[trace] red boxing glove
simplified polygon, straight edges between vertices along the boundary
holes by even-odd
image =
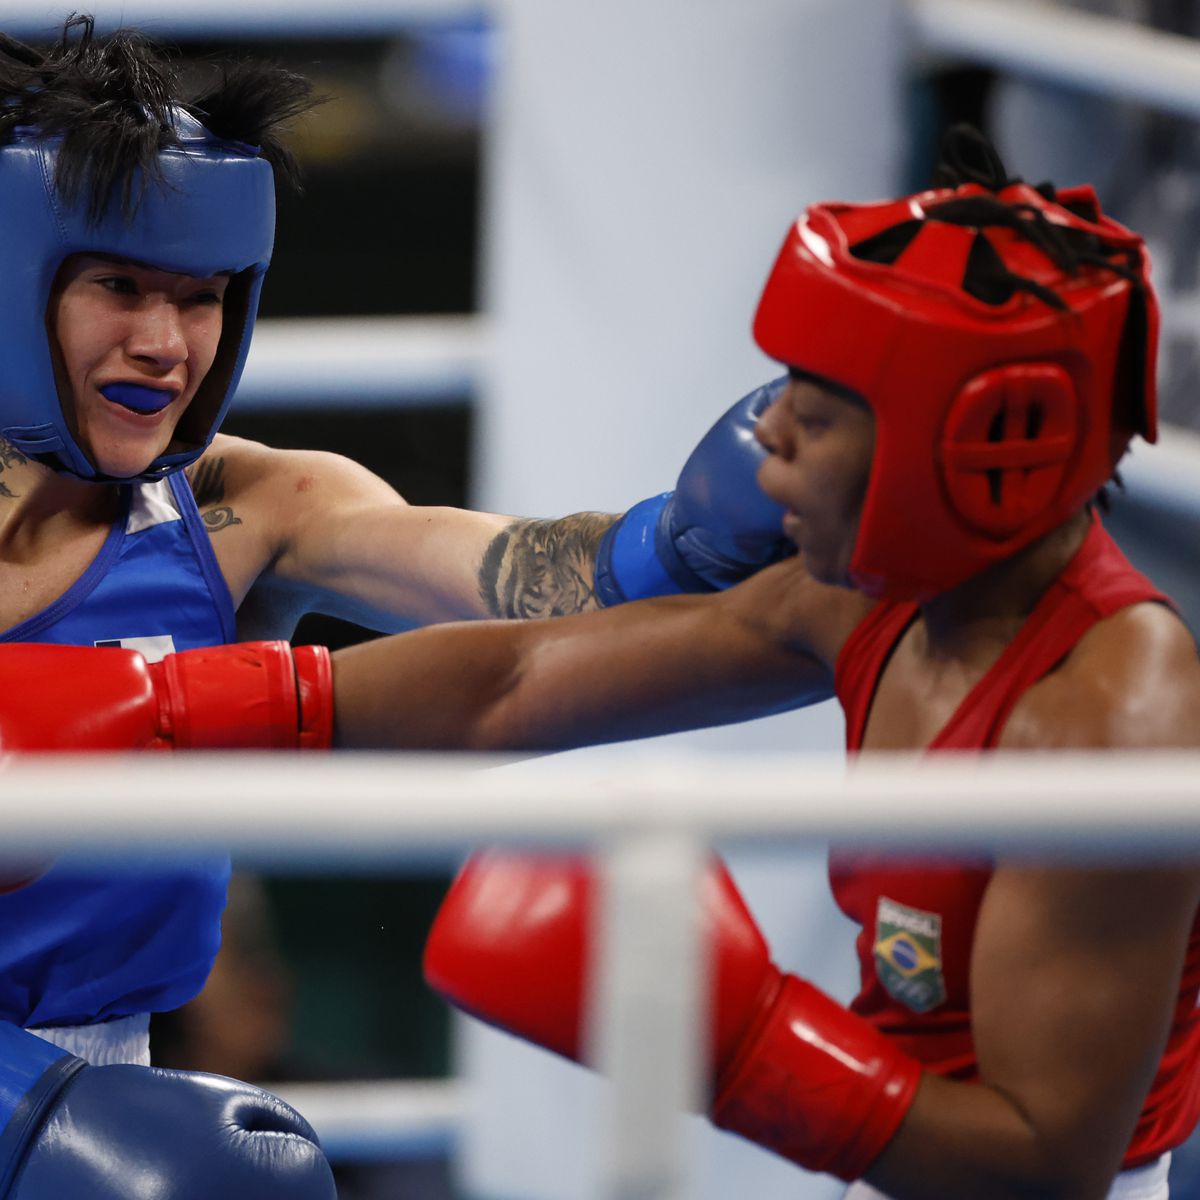
[[[331,665],[328,651],[320,647],[290,647],[286,642],[254,642],[184,651],[151,665],[137,652],[123,649],[30,644],[0,645],[0,668],[8,679],[18,681],[19,704],[0,711],[0,748],[7,751],[238,748],[328,748],[332,740],[333,710]]]
[[[806,1167],[851,1180],[862,1175],[890,1140],[913,1101],[921,1066],[893,1046],[879,1031],[804,981],[782,973],[770,962],[768,947],[725,868],[717,862],[702,883],[703,936],[712,959],[711,1023],[708,1048],[713,1122]],[[456,879],[437,916],[426,946],[424,968],[430,986],[458,1007],[525,1039],[578,1061],[587,996],[594,881],[588,864],[578,859],[537,859],[487,854],[474,857]]]
[[[321,647],[290,647],[286,642],[258,642],[198,649],[168,656],[161,663],[149,664],[136,650],[20,643],[0,646],[0,669],[13,684],[20,703],[0,711],[0,751],[234,748],[328,748],[332,742],[333,709],[331,664],[328,651]],[[47,862],[11,864],[0,876],[0,894],[21,889],[45,873]]]
[[[159,736],[163,745],[175,748],[202,748],[329,749],[332,743],[333,719],[332,667],[328,649],[312,646],[293,647],[284,641],[243,643],[199,649],[171,655],[148,667],[159,704]]]

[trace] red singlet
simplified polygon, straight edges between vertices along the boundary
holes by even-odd
[[[829,864],[833,894],[842,911],[863,927],[857,939],[862,988],[851,1007],[891,1037],[932,1072],[966,1080],[977,1077],[968,995],[969,960],[978,911],[993,868],[989,862],[907,860],[836,853]],[[1079,551],[1028,617],[1018,634],[930,744],[929,750],[995,749],[1008,716],[1023,693],[1052,670],[1096,622],[1131,604],[1150,600],[1171,603],[1134,569],[1096,519]],[[1200,919],[1191,935],[1168,1043],[1123,1163],[1124,1169],[1144,1164],[1184,1141],[1200,1116],[1200,1025],[1195,1008],[1200,981]],[[859,751],[875,688],[889,657],[918,611],[914,603],[880,602],[852,632],[836,663],[835,687],[846,716],[848,751]]]

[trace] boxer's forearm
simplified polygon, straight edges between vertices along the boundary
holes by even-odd
[[[548,623],[478,623],[432,627],[340,651],[334,657],[337,742],[350,747],[506,750],[545,750],[646,736],[749,718],[811,702],[829,695],[827,675],[812,658],[790,646],[767,617],[760,620],[753,601],[773,599],[776,591],[762,584],[748,593],[666,598]]]
[[[491,617],[527,619],[553,617],[595,610],[600,606],[595,593],[594,565],[597,551],[606,530],[617,520],[615,515],[581,511],[555,520],[514,519],[492,540],[480,564],[478,576],[478,593]]]

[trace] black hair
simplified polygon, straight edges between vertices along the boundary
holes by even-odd
[[[1004,202],[995,194],[1022,180],[1009,174],[993,145],[971,125],[955,125],[946,132],[942,145],[942,159],[934,173],[933,186],[954,188],[971,182],[992,193],[951,199],[927,206],[924,218],[906,220],[849,248],[856,257],[880,263],[893,263],[914,240],[927,220],[966,226],[976,231],[961,283],[965,292],[988,304],[1002,305],[1018,291],[1028,292],[1054,308],[1065,311],[1066,303],[1053,290],[1007,269],[985,234],[987,229],[1002,227],[1012,230],[1039,249],[1069,276],[1090,265],[1121,275],[1137,287],[1140,283],[1136,251],[1110,245],[1092,231],[1053,224],[1033,205]],[[1069,210],[1093,224],[1100,217],[1094,205],[1073,201]],[[1044,182],[1035,188],[1049,202],[1061,203],[1052,184]]]
[[[0,146],[14,137],[17,130],[32,129],[46,139],[59,139],[54,186],[66,203],[75,205],[85,194],[89,217],[97,221],[118,196],[126,220],[135,214],[140,196],[136,181],[162,180],[158,152],[179,142],[170,113],[174,105],[186,110],[220,140],[257,147],[282,181],[296,187],[300,173],[294,156],[282,140],[283,127],[315,105],[307,78],[267,62],[215,62],[209,67],[214,80],[194,94],[185,84],[173,51],[130,28],[96,37],[93,17],[76,14],[66,20],[58,40],[44,52],[0,33]]]
[[[972,227],[975,233],[961,282],[964,291],[987,304],[1002,305],[1019,291],[1031,294],[1055,309],[1066,311],[1066,302],[1050,288],[1008,269],[986,235],[989,228],[1009,228],[1042,251],[1069,277],[1090,266],[1117,274],[1133,285],[1119,349],[1113,390],[1115,419],[1119,425],[1144,436],[1148,433],[1149,417],[1145,396],[1145,377],[1148,336],[1148,303],[1138,250],[1110,243],[1093,231],[1054,224],[1034,205],[1003,202],[996,193],[1022,180],[1008,173],[997,151],[980,131],[969,125],[952,126],[942,141],[942,158],[934,174],[933,186],[954,188],[971,182],[985,190],[985,194],[955,197],[927,207],[924,217],[905,220],[848,248],[856,257],[879,263],[894,263],[920,232],[926,220]],[[1048,201],[1065,207],[1093,225],[1101,216],[1095,204],[1085,197],[1060,198],[1053,184],[1041,183],[1034,189]]]

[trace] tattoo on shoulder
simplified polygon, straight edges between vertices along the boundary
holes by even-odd
[[[223,457],[203,458],[185,472],[205,525],[209,532],[214,532],[232,525],[240,525],[242,521],[230,506],[224,505],[225,491],[224,475],[225,461]]]
[[[504,528],[489,545],[479,571],[480,595],[492,616],[506,618],[540,618],[570,614],[597,608],[593,575],[594,558],[604,533],[616,518],[611,514],[579,513],[557,520],[516,520]]]
[[[9,498],[16,498],[18,493],[14,493],[2,477],[6,469],[24,464],[29,461],[27,457],[7,440],[0,438],[0,497]]]

